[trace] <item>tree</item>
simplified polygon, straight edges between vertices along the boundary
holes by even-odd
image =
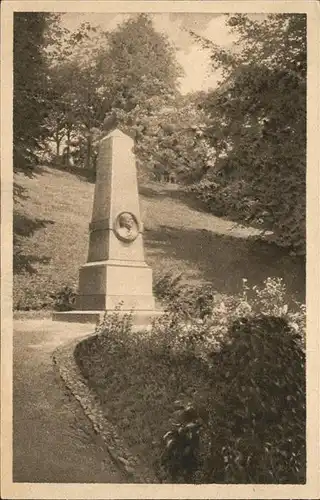
[[[103,73],[108,76],[105,83],[104,102],[104,111],[107,117],[111,114],[115,114],[119,122],[135,131],[137,135],[137,141],[143,134],[145,120],[153,116],[166,104],[173,101],[178,92],[178,78],[182,73],[182,69],[177,63],[174,49],[165,36],[155,31],[150,17],[145,14],[139,14],[130,18],[107,36],[107,49],[100,52],[100,63]]]
[[[102,74],[99,70],[96,54],[105,39],[104,31],[98,30],[87,23],[83,23],[76,31],[72,32],[62,27],[61,21],[51,29],[51,42],[47,49],[46,56],[48,67],[48,75],[49,89],[47,95],[50,111],[45,122],[48,138],[55,143],[57,156],[61,155],[60,146],[63,139],[66,144],[65,161],[69,164],[71,143],[75,140],[79,143],[86,143],[86,153],[84,159],[84,163],[87,168],[91,168],[92,158],[92,136],[94,128],[103,124],[102,100],[100,92]]]
[[[13,66],[14,73],[13,84],[13,143],[14,171],[21,170],[25,173],[31,172],[33,166],[37,161],[37,152],[43,133],[42,124],[46,111],[46,91],[47,87],[46,72],[46,66],[43,54],[43,49],[45,45],[45,32],[53,17],[48,14],[40,12],[15,12],[14,17]]]
[[[193,33],[194,37],[203,45],[211,48],[213,69],[223,68],[223,82],[215,92],[209,92],[201,105],[212,121],[206,132],[219,156],[215,172],[211,172],[212,179],[225,186],[242,180],[241,189],[234,191],[233,198],[239,203],[248,197],[254,200],[251,220],[262,220],[273,233],[272,239],[279,245],[290,247],[297,253],[305,253],[306,153],[306,16],[301,14],[289,14],[269,15],[264,21],[258,21],[242,14],[229,16],[227,23],[232,30],[238,34],[241,50],[235,51],[221,49]],[[212,190],[212,198],[216,196]]]
[[[139,158],[149,166],[149,170],[153,171],[155,178],[169,180],[170,177],[183,183],[188,183],[200,180],[215,161],[215,151],[210,145],[203,133],[203,129],[206,125],[206,115],[195,107],[194,96],[189,95],[182,98],[176,98],[172,105],[161,109],[158,113],[144,122],[144,132],[143,136],[136,146],[136,152]]]
[[[75,32],[62,31],[59,37],[55,32],[52,37],[52,46],[47,54],[49,71],[51,113],[45,122],[50,136],[56,145],[56,151],[59,152],[61,138],[66,139],[68,145],[73,133],[82,144],[87,145],[83,161],[88,168],[94,156],[94,144],[98,129],[102,130],[104,121],[107,125],[112,117],[116,117],[117,123],[135,135],[137,144],[144,139],[149,120],[153,120],[165,105],[173,102],[178,94],[178,78],[181,73],[181,69],[176,62],[174,49],[165,36],[155,31],[151,19],[143,13],[130,18],[109,34],[85,23]]]

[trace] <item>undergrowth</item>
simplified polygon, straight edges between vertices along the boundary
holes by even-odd
[[[132,314],[121,314],[121,306],[97,327],[95,341],[80,343],[75,354],[79,365],[91,386],[96,390],[104,407],[107,418],[114,421],[132,449],[144,459],[147,465],[153,464],[160,481],[179,483],[304,483],[305,476],[305,307],[297,304],[296,311],[291,311],[285,301],[285,287],[280,279],[267,279],[262,288],[248,286],[244,280],[241,294],[232,297],[218,295],[208,286],[187,288],[181,277],[167,276],[154,288],[165,309],[163,316],[154,323],[151,331],[132,332]]]

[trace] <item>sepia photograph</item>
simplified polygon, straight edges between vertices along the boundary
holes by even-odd
[[[303,8],[266,8],[258,1],[255,9],[216,2],[176,2],[135,2],[57,2],[17,2],[7,2],[11,9],[11,42],[4,46],[1,61],[10,64],[2,85],[2,101],[9,111],[2,118],[2,186],[4,197],[1,225],[9,246],[3,245],[2,284],[2,337],[7,365],[1,378],[11,410],[3,416],[8,431],[3,439],[2,454],[11,487],[4,490],[3,498],[315,498],[318,491],[319,444],[317,385],[308,380],[319,353],[314,303],[319,305],[319,289],[309,304],[307,262],[314,261],[316,241],[309,254],[308,239],[319,234],[319,208],[314,209],[315,230],[307,230],[307,185],[314,174],[313,199],[319,200],[316,160],[310,150],[308,120],[312,120],[308,98],[316,95],[309,66],[317,73],[319,60],[309,55],[313,46],[307,37],[317,19]],[[64,490],[65,485],[74,485],[78,490]],[[317,265],[310,271],[319,277]],[[301,494],[310,485],[309,496]],[[312,463],[311,451],[318,451]]]

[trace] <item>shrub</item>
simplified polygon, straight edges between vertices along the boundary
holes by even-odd
[[[293,189],[291,183],[293,178],[289,176],[290,180],[286,189],[286,195],[290,201],[290,207],[279,195],[277,202],[269,200],[264,190],[255,185],[258,178],[246,180],[222,180],[218,178],[213,181],[205,179],[191,186],[189,190],[206,205],[209,211],[218,216],[227,217],[238,222],[254,224],[262,229],[261,237],[266,241],[275,243],[280,247],[285,247],[298,255],[305,255],[305,206],[300,202],[299,197]],[[305,183],[302,178],[299,184],[299,191],[302,201],[304,198]],[[268,191],[269,197],[275,190],[274,178]],[[260,175],[260,183],[267,177],[263,169],[263,175]],[[271,180],[274,174],[267,173]],[[298,199],[299,203],[292,202]]]
[[[175,316],[170,342],[168,332],[164,338],[172,362],[178,362],[181,356],[196,358],[208,368],[207,372],[215,389],[213,393],[205,396],[205,403],[209,413],[208,425],[197,417],[197,401],[188,401],[186,406],[195,408],[194,417],[188,423],[189,427],[172,425],[165,438],[163,466],[172,480],[189,477],[194,482],[252,483],[300,483],[305,481],[305,360],[304,347],[305,325],[305,310],[303,306],[292,314],[284,302],[285,289],[281,280],[268,278],[261,289],[255,287],[251,289],[244,280],[242,293],[235,297],[214,297],[211,314],[203,319],[191,320],[187,324]],[[188,428],[197,429],[199,440],[191,438]],[[205,450],[204,458],[199,459],[200,449]],[[185,447],[191,459],[186,463]]]
[[[32,286],[26,286],[23,288],[15,288],[13,294],[13,306],[14,310],[27,311],[33,310],[50,309],[52,306],[52,302],[48,296],[40,291],[36,289]]]
[[[130,339],[132,339],[133,315],[133,311],[126,313],[121,312],[123,305],[121,301],[112,313],[105,313],[102,321],[97,324],[95,333],[98,337],[98,342],[100,346],[108,345],[108,351],[111,353],[120,353],[124,354],[131,344]]]
[[[58,311],[69,311],[75,309],[76,292],[74,288],[68,285],[65,285],[60,289],[50,294],[50,298],[52,299],[54,309]]]
[[[113,312],[105,313],[102,321],[96,325],[96,334],[103,336],[115,338],[118,337],[123,337],[128,334],[130,334],[132,330],[133,314],[133,310],[128,313],[122,313],[121,310],[123,306],[123,302],[120,302],[115,308]]]
[[[132,313],[121,314],[122,304],[120,302],[112,313],[105,313],[102,321],[97,322],[94,335],[87,339],[78,343],[75,349],[74,356],[84,376],[90,380],[90,377],[99,378],[105,369],[104,363],[102,364],[95,361],[96,357],[107,351],[108,355],[115,356],[118,361],[128,353],[128,349],[132,348],[132,342],[130,342],[132,330]],[[105,378],[102,374],[103,382]]]
[[[173,299],[180,296],[182,292],[183,288],[182,279],[182,274],[174,275],[170,272],[156,276],[155,277],[153,287],[153,292],[157,299],[166,303],[169,303]]]
[[[205,179],[193,185],[188,189],[197,196],[202,201],[203,201],[211,212],[218,216],[228,216],[238,221],[244,222],[253,220],[262,222],[261,213],[258,200],[251,196],[248,196],[248,187],[244,181],[235,180],[227,184],[220,180],[217,182]]]
[[[49,290],[52,289],[52,284],[46,281],[41,279],[36,275],[24,276],[26,275],[17,275],[13,277],[14,282],[13,291],[13,306],[14,310],[22,310],[27,311],[31,310],[52,309],[53,307],[53,300],[50,296]]]
[[[304,482],[305,478],[305,356],[300,344],[300,337],[288,325],[283,317],[259,316],[255,318],[243,318],[236,321],[228,331],[216,360],[219,365],[219,371],[215,376],[222,389],[217,400],[212,402],[210,413],[212,434],[211,468],[205,472],[206,480],[221,480],[225,482],[272,483]]]
[[[305,479],[305,358],[304,351],[305,311],[302,306],[292,313],[285,303],[285,290],[281,279],[267,279],[262,287],[249,287],[245,279],[241,294],[230,297],[212,293],[207,296],[208,313],[200,316],[198,307],[193,302],[188,316],[181,312],[186,304],[184,295],[191,296],[183,285],[172,303],[167,298],[171,293],[170,287],[163,286],[162,299],[169,304],[164,315],[155,321],[151,332],[132,332],[132,313],[123,314],[121,303],[114,313],[105,315],[103,321],[97,326],[94,340],[86,340],[77,347],[76,357],[83,374],[88,378],[126,437],[132,446],[137,446],[150,465],[155,460],[159,479],[166,482],[210,483],[302,483]],[[199,286],[192,290],[195,303],[204,293],[204,289]]]
[[[175,316],[185,319],[193,317],[202,318],[210,314],[214,291],[210,284],[191,285],[183,281],[183,274],[175,275],[171,273],[167,273],[159,276],[156,280],[153,288],[155,296],[159,299],[167,313],[170,313],[171,317]]]
[[[195,475],[202,464],[201,455],[200,431],[203,421],[203,416],[199,410],[193,405],[189,403],[185,406],[178,401],[174,402],[179,406],[176,416],[176,420],[172,421],[172,429],[163,436],[164,448],[160,462],[164,470],[168,472],[169,477],[175,482],[182,482],[186,483],[194,481]]]
[[[14,310],[22,310],[26,311],[33,310],[40,310],[44,309],[49,310],[66,311],[74,309],[74,305],[76,296],[76,288],[71,285],[60,285],[49,281],[44,277],[35,274],[30,276],[20,275],[14,276],[13,301]]]
[[[303,345],[305,334],[305,305],[295,303],[296,311],[291,311],[285,301],[286,291],[282,278],[267,278],[260,289],[258,286],[249,287],[246,279],[243,279],[242,291],[236,295],[232,296],[215,293],[211,285],[201,285],[193,287],[184,286],[177,295],[162,299],[166,309],[166,314],[156,324],[152,336],[169,345],[172,352],[188,351],[190,355],[199,357],[207,363],[211,364],[212,351],[220,349],[221,341],[225,336],[233,322],[242,317],[253,318],[258,315],[284,317],[293,331],[300,333],[301,345]]]

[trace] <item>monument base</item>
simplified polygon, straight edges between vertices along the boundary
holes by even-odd
[[[112,314],[116,312],[114,310],[106,311],[76,311],[58,312],[54,312],[52,316],[53,321],[65,322],[84,323],[88,323],[95,324],[100,323],[103,319],[105,314]],[[163,311],[151,311],[134,311],[132,316],[133,322],[133,329],[136,330],[142,329],[145,330],[150,330],[153,321],[159,318],[163,315]],[[120,317],[131,312],[132,311],[121,311],[117,313]]]
[[[79,273],[79,291],[76,301],[76,309],[80,311],[97,311],[114,310],[120,303],[123,310],[150,311],[155,311],[155,301],[152,292],[152,270],[144,262],[108,260],[108,261],[89,262],[81,267]]]

